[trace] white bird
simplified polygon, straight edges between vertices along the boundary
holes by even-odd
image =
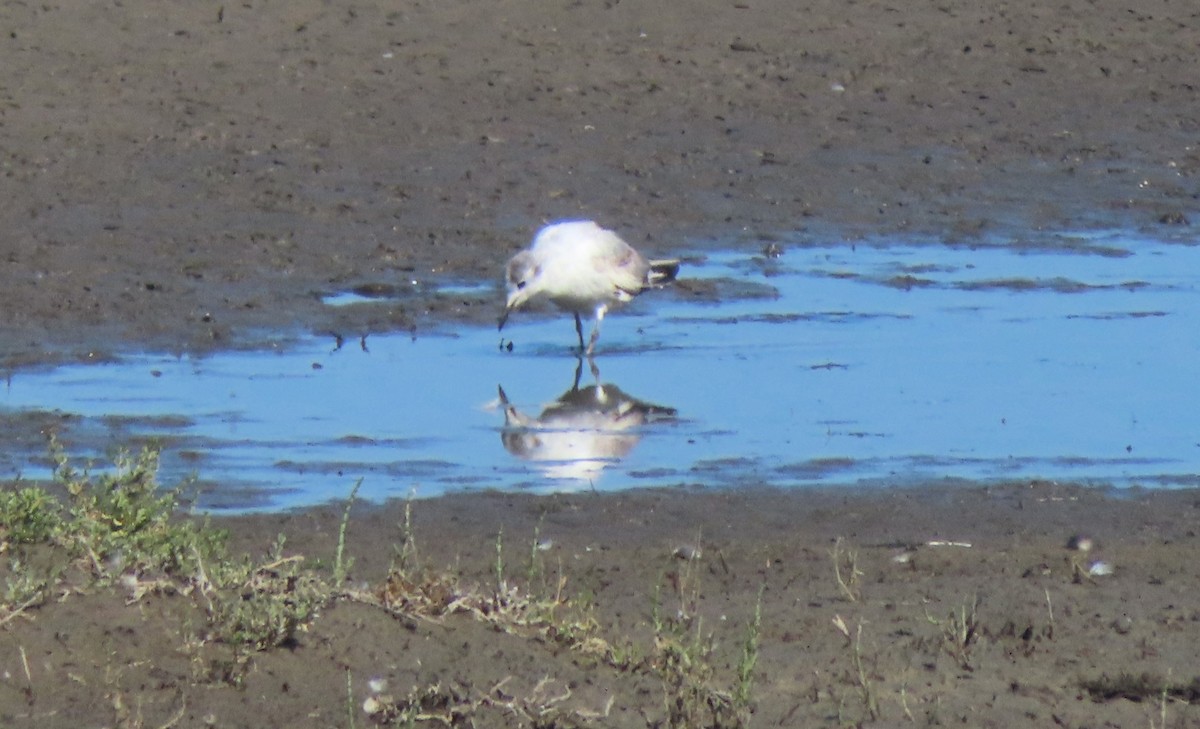
[[[507,264],[507,304],[499,322],[501,330],[512,312],[528,303],[544,299],[573,314],[581,352],[591,356],[599,336],[600,324],[610,307],[627,302],[648,287],[675,280],[680,264],[678,260],[649,261],[612,231],[603,228],[592,221],[569,221],[547,225],[538,232],[529,248],[516,254]],[[581,314],[594,316],[595,325],[585,349],[582,329]]]
[[[590,386],[579,390],[578,377],[574,386],[546,408],[535,418],[520,412],[509,400],[503,388],[498,388],[500,405],[504,408],[505,424],[501,437],[504,448],[516,457],[539,464],[549,478],[594,482],[605,468],[627,456],[643,437],[643,426],[652,422],[671,421],[676,415],[676,410],[636,399],[612,384]]]

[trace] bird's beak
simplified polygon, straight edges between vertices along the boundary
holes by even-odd
[[[524,303],[527,297],[521,289],[515,289],[508,295],[505,309],[499,320],[498,330],[502,330],[510,314]]]

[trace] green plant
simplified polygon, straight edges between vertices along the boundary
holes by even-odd
[[[419,566],[419,557],[415,533],[412,522],[412,507],[415,494],[415,489],[409,496],[405,504],[403,524],[401,526],[401,542],[398,547],[394,547],[395,557],[393,568],[403,574],[415,569]]]
[[[53,538],[74,554],[87,559],[98,578],[108,578],[113,571],[161,571],[169,575],[184,576],[194,573],[196,555],[216,554],[224,549],[226,533],[209,528],[208,524],[174,518],[177,505],[177,491],[160,489],[157,479],[158,452],[146,447],[136,457],[121,451],[114,460],[114,470],[96,475],[74,470],[56,440],[51,438],[50,454],[55,463],[54,479],[68,494],[66,516]]]
[[[948,652],[964,670],[972,670],[971,659],[972,648],[979,636],[978,595],[972,597],[970,604],[965,603],[960,606],[957,612],[952,611],[946,621],[942,623],[945,643]]]
[[[851,671],[846,673],[846,682],[854,686],[869,718],[875,721],[879,716],[879,708],[874,686],[865,662],[862,647],[863,622],[859,621],[853,633],[844,619],[836,614],[832,621],[839,633],[846,639],[850,654]],[[839,724],[845,725],[850,723],[845,716],[846,696],[841,694],[838,698],[838,710]]]
[[[347,720],[349,729],[356,729],[356,722],[355,720],[356,710],[353,691],[352,674],[348,667],[345,672],[346,674],[346,700]]]
[[[711,659],[714,647],[713,636],[703,634],[703,620],[683,621],[667,620],[667,631],[656,635],[654,667],[663,685],[664,693],[664,703],[667,714],[667,727],[691,727],[703,725],[709,697],[707,687],[713,673]]]
[[[345,580],[351,561],[344,560],[345,541],[352,507],[355,501],[357,493],[363,482],[363,478],[359,478],[350,491],[339,528],[338,540],[336,549],[333,573],[333,581],[335,586],[341,586]]]
[[[861,643],[862,637],[862,626],[861,621],[857,626],[855,637],[853,644],[852,663],[863,704],[870,718],[874,720],[879,719],[879,708],[873,683],[870,678],[864,663]]]
[[[257,565],[247,558],[239,563],[223,559],[197,579],[207,600],[210,630],[209,639],[260,650],[296,643],[297,636],[317,614],[318,610],[332,598],[332,590],[310,569],[302,569],[304,559],[301,555],[284,556],[285,537],[281,534],[263,564]]]
[[[0,543],[29,544],[50,541],[62,529],[61,505],[44,488],[29,486],[23,488],[0,491]]]
[[[47,594],[46,590],[49,584],[49,578],[31,569],[19,560],[15,559],[10,562],[9,573],[6,577],[3,595],[0,599],[0,626],[6,624],[28,609],[45,602]]]
[[[749,717],[748,705],[754,665],[757,661],[761,613],[760,608],[748,628],[738,669],[738,679],[731,693],[714,687],[713,655],[716,647],[715,635],[705,631],[699,608],[700,597],[698,555],[686,559],[683,569],[668,575],[680,604],[674,615],[663,614],[661,584],[656,586],[651,606],[651,623],[654,630],[654,654],[648,665],[662,683],[667,727],[679,729],[698,727],[745,727]]]
[[[544,513],[535,526],[532,539],[526,576],[527,583],[532,587],[534,583],[540,580],[544,580],[544,563],[541,554],[544,548],[540,537],[541,525],[544,518]]]
[[[497,602],[508,592],[508,586],[505,580],[504,575],[503,544],[503,527],[497,533],[495,544],[495,552],[496,556],[494,564],[495,586],[495,591]]]
[[[737,709],[744,712],[749,707],[751,692],[753,684],[753,672],[758,660],[759,644],[761,631],[762,603],[766,587],[765,582],[759,589],[754,612],[751,622],[747,626],[742,648],[742,652],[737,668],[737,681],[733,694],[734,704]]]

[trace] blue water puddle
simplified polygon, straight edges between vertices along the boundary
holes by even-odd
[[[597,356],[598,381],[569,350],[576,337],[570,315],[518,312],[502,333],[480,326],[435,336],[377,335],[341,344],[316,336],[270,352],[231,352],[202,357],[128,356],[117,362],[15,373],[0,394],[0,416],[58,412],[67,442],[88,443],[100,464],[106,449],[151,438],[162,442],[165,481],[195,476],[200,506],[215,509],[280,509],[342,498],[360,477],[362,497],[378,499],[476,489],[559,491],[687,484],[703,486],[849,484],[893,486],[950,478],[983,481],[1035,478],[1156,487],[1200,485],[1200,404],[1194,380],[1200,347],[1200,247],[1118,232],[969,247],[887,241],[785,246],[781,257],[727,252],[687,259],[677,288],[649,293],[605,320]],[[31,477],[45,475],[45,453],[24,442],[5,448],[9,470]],[[330,304],[373,306],[372,296],[338,295]]]

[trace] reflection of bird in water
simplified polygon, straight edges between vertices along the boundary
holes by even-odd
[[[654,405],[631,397],[614,385],[597,385],[581,388],[573,387],[548,406],[535,418],[523,414],[511,403],[502,387],[499,388],[499,397],[505,413],[505,425],[501,435],[503,445],[513,456],[539,464],[548,478],[590,481],[598,477],[606,466],[626,456],[642,438],[639,428],[649,422],[673,418],[676,412],[673,408]]]
[[[679,260],[648,261],[616,234],[590,221],[571,221],[548,225],[538,232],[529,248],[518,253],[508,262],[506,271],[507,303],[499,323],[501,330],[512,312],[530,302],[546,299],[574,315],[581,353],[592,354],[599,336],[600,323],[611,306],[629,301],[648,287],[672,281],[679,271]],[[582,330],[581,313],[594,316],[595,325],[585,349]]]

